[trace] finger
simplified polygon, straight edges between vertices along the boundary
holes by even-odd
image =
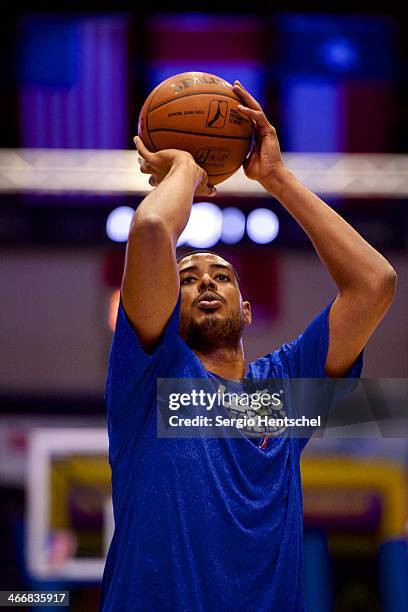
[[[245,105],[253,109],[258,110],[263,110],[259,102],[244,88],[240,82],[236,80],[233,86],[233,91],[241,98]]]
[[[139,136],[135,136],[134,140],[136,148],[140,156],[144,158],[145,160],[149,161],[151,158],[152,153],[148,150],[142,140]]]
[[[158,182],[157,184],[157,180],[153,175],[151,176],[150,176],[149,180],[149,184],[154,187],[157,186]]]
[[[266,116],[262,110],[255,110],[239,104],[236,109],[249,119],[251,119],[256,122],[257,127],[262,128],[271,128],[273,131],[273,126],[269,122]]]
[[[250,93],[239,81],[235,81],[234,85],[233,86],[233,91],[234,91],[248,102],[251,107],[258,109],[262,109],[261,105]]]

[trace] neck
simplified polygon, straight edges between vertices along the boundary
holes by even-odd
[[[226,379],[239,381],[245,376],[245,361],[242,340],[241,340],[238,347],[234,349],[228,348],[216,348],[208,350],[204,353],[196,350],[194,352],[207,370]]]

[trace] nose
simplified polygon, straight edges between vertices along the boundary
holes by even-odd
[[[214,289],[215,291],[216,285],[216,284],[213,279],[209,274],[205,273],[201,279],[198,287],[200,292],[201,292],[207,289]]]

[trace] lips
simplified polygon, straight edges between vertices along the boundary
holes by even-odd
[[[200,309],[211,310],[215,309],[221,306],[221,301],[219,300],[213,300],[209,301],[205,300],[201,300],[197,305]]]
[[[209,293],[205,293],[197,300],[196,305],[199,308],[205,310],[214,310],[222,306],[222,300],[218,296]]]

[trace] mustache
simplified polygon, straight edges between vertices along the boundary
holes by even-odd
[[[194,302],[194,305],[198,304],[200,301],[204,301],[206,300],[210,301],[215,298],[215,299],[219,300],[224,303],[226,303],[225,302],[224,298],[215,292],[213,291],[204,291],[203,293],[198,296]]]

